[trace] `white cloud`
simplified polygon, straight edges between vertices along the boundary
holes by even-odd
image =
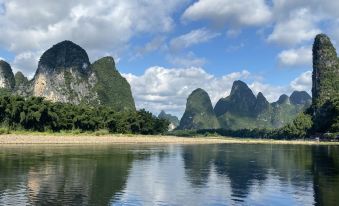
[[[279,64],[282,66],[292,67],[296,66],[300,66],[304,65],[311,66],[312,62],[312,48],[310,47],[299,47],[301,48],[284,50],[278,54],[278,56]]]
[[[256,81],[248,85],[256,96],[259,92],[262,92],[267,100],[270,102],[274,102],[277,101],[281,94],[287,94],[291,93],[291,92],[288,87],[284,86],[274,86],[257,81]]]
[[[294,1],[288,0],[273,0],[273,12],[275,17],[279,18],[283,18],[285,14],[297,8],[307,8],[311,10],[313,15],[318,18],[335,18],[339,17],[338,8],[339,10],[339,3],[338,1],[330,0],[322,0],[320,3],[319,0],[292,0]]]
[[[222,26],[226,24],[230,25],[231,27],[254,26],[262,25],[270,21],[272,15],[269,7],[264,0],[249,0],[245,1],[225,0],[199,0],[189,7],[184,13],[182,17],[185,20],[195,21],[198,20],[208,20],[212,22],[217,25]]]
[[[162,0],[149,1],[145,0],[136,1],[132,0],[99,0],[95,2],[88,0],[77,0],[71,1],[67,0],[53,1],[38,0],[34,1],[8,0],[3,1],[5,10],[0,15],[0,37],[0,46],[17,55],[28,52],[35,52],[39,50],[45,50],[54,44],[65,39],[71,40],[83,47],[91,53],[103,53],[116,51],[127,46],[131,38],[139,34],[147,33],[156,34],[171,31],[174,26],[174,22],[172,15],[182,6],[186,4],[186,0],[168,0],[165,7]]]
[[[157,114],[160,110],[165,110],[176,115],[181,116],[185,108],[187,98],[190,93],[197,88],[205,89],[209,94],[214,105],[221,97],[227,96],[230,92],[231,87],[234,81],[238,79],[246,79],[250,77],[250,73],[246,70],[239,72],[234,72],[220,77],[216,77],[213,75],[198,67],[182,68],[176,68],[168,69],[161,67],[152,67],[147,69],[143,75],[139,76],[131,74],[123,74],[126,79],[128,80],[131,85],[133,95],[135,99],[138,108],[145,108]]]
[[[37,68],[39,59],[41,54],[42,54],[42,51],[37,51],[39,52],[26,52],[20,53],[17,55],[15,57],[12,64],[12,69],[15,74],[18,71],[24,71],[28,78],[32,78],[34,75]]]
[[[296,78],[290,83],[290,86],[291,90],[303,91],[307,91],[307,92],[311,93],[312,83],[312,71],[306,71]]]
[[[172,54],[167,56],[167,60],[173,65],[177,66],[190,67],[199,67],[203,66],[206,62],[207,60],[204,58],[200,58],[196,56],[193,52],[189,52],[186,54],[181,54],[183,53],[177,54]]]
[[[207,42],[221,34],[217,33],[215,33],[210,31],[205,28],[200,28],[202,29],[193,30],[188,33],[185,34],[177,37],[171,40],[170,44],[170,48],[173,50],[178,50],[182,49],[187,48],[194,45],[203,43]]]
[[[275,25],[272,33],[267,38],[268,42],[272,42],[277,43],[283,45],[295,45],[301,43],[305,41],[312,40],[315,36],[317,34],[321,32],[317,25],[317,21],[320,20],[308,9],[304,8],[300,8],[289,13],[289,16],[282,19],[278,19]]]
[[[295,79],[289,84],[280,86],[276,86],[264,83],[257,79],[255,74],[252,74],[246,70],[230,73],[220,77],[217,77],[207,72],[203,69],[199,67],[177,68],[151,67],[145,70],[145,73],[139,76],[131,74],[122,74],[128,80],[131,85],[133,95],[136,102],[137,108],[144,108],[156,114],[163,110],[178,116],[180,118],[185,109],[187,98],[192,91],[198,88],[204,89],[210,96],[213,106],[221,98],[229,95],[233,82],[238,79],[249,82],[249,86],[256,96],[257,92],[262,92],[269,102],[273,102],[277,100],[281,94],[285,94],[289,95],[295,90],[304,90],[310,93],[311,83],[311,73],[310,71],[303,73]]]
[[[137,48],[136,51],[136,55],[134,56],[139,57],[146,55],[144,54],[150,53],[156,51],[160,49],[164,49],[165,48],[165,37],[159,36],[156,37],[147,43],[142,47]],[[163,46],[164,48],[162,48]]]

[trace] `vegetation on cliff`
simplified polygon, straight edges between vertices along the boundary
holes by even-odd
[[[98,95],[99,100],[102,105],[114,107],[117,111],[124,110],[135,110],[135,104],[132,95],[130,86],[126,79],[120,75],[120,74],[116,69],[114,59],[111,57],[105,57],[98,60],[91,65],[96,77],[97,77],[97,81],[94,87],[94,90]]]
[[[205,90],[199,88],[195,90],[189,95],[189,96],[187,100],[185,113],[184,114],[180,121],[180,126],[179,124],[178,129],[205,129],[218,128],[220,127],[217,119],[214,113],[211,101],[209,96]]]
[[[320,34],[316,36],[313,47],[313,58],[312,95],[313,93],[312,102],[307,92],[293,92],[291,96],[281,95],[278,101],[272,104],[273,112],[273,119],[282,119],[291,118],[297,112],[296,108],[307,108],[306,110],[298,114],[292,121],[288,122],[282,127],[278,129],[254,128],[249,128],[233,130],[228,128],[218,129],[204,129],[193,131],[186,133],[191,135],[198,134],[217,134],[226,136],[249,137],[265,138],[292,139],[303,138],[313,136],[326,138],[333,137],[337,137],[339,133],[339,62],[336,51],[328,37],[324,34]],[[244,107],[244,110],[250,112],[246,106],[239,107],[235,105],[229,106],[232,102],[234,91],[230,96],[220,101],[225,105],[224,110],[229,108],[239,115],[238,109]],[[253,105],[253,96],[246,92],[242,92],[248,95],[244,97],[247,100],[239,103]],[[220,114],[220,102],[216,113]],[[296,107],[291,107],[291,105],[296,105]]]
[[[209,104],[205,106],[201,105],[200,107],[194,107],[195,114],[204,114],[206,113],[216,117],[218,122],[209,128],[205,125],[201,124],[195,124],[194,126],[178,127],[178,129],[208,129],[215,128],[219,124],[219,128],[236,130],[239,129],[272,128],[279,128],[293,121],[293,120],[298,114],[306,109],[310,104],[311,97],[309,96],[307,92],[293,92],[291,96],[293,100],[290,101],[290,97],[286,95],[281,95],[278,101],[270,104],[260,91],[256,97],[245,82],[238,80],[233,83],[230,95],[224,98],[221,98],[214,107],[214,115],[212,111],[206,112],[204,111],[209,109],[207,107],[211,108]],[[185,125],[189,125],[189,120],[193,119],[188,115],[191,110],[186,108],[183,123]],[[199,104],[200,99],[189,98],[189,102],[188,106]],[[202,117],[203,121],[210,121],[207,119]]]

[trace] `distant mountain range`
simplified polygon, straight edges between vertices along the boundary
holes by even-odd
[[[278,128],[291,121],[302,111],[311,105],[312,98],[306,91],[294,91],[290,97],[284,94],[274,103],[269,103],[260,91],[256,97],[250,88],[243,82],[239,80],[234,82],[229,96],[220,99],[213,109],[211,101],[206,91],[202,89],[194,90],[187,100],[186,109],[184,114],[180,122],[178,129],[208,129],[219,128],[232,129],[255,128]]]
[[[160,118],[165,119],[170,122],[169,129],[169,130],[173,130],[173,129],[177,128],[180,122],[178,118],[179,117],[173,116],[175,115],[168,114],[163,110],[159,113],[158,118]]]
[[[316,36],[313,46],[313,58],[312,93],[313,99],[306,91],[295,91],[289,96],[282,94],[276,102],[269,103],[260,91],[256,97],[249,87],[243,82],[238,80],[234,82],[229,96],[220,99],[213,109],[208,93],[202,89],[198,89],[194,90],[187,100],[186,109],[177,129],[211,129],[220,128],[236,130],[241,129],[268,128],[279,128],[291,122],[296,118],[298,114],[305,111],[305,114],[311,115],[313,125],[312,132],[318,132],[335,131],[339,130],[339,118],[337,114],[339,97],[339,61],[336,51],[329,38],[324,34],[320,34]]]
[[[328,37],[324,33],[316,36],[313,48],[313,58],[312,93],[313,99],[306,91],[295,91],[289,96],[282,94],[276,102],[270,103],[260,91],[256,96],[246,84],[239,80],[234,82],[229,96],[220,99],[213,108],[210,98],[207,92],[199,88],[193,91],[188,97],[185,111],[180,121],[175,117],[162,111],[158,116],[171,121],[172,128],[183,129],[213,129],[220,128],[231,129],[278,128],[291,122],[300,113],[307,109],[307,114],[312,114],[312,121],[316,127],[315,131],[326,131],[329,126],[339,129],[338,116],[332,99],[339,98],[339,62],[336,51]],[[126,79],[116,70],[114,59],[110,57],[105,57],[91,63],[85,50],[71,41],[63,41],[53,46],[42,54],[35,75],[31,81],[20,72],[13,74],[11,67],[7,62],[0,60],[0,93],[13,94],[24,96],[39,96],[51,101],[77,104],[86,103],[94,106],[102,105],[111,107],[118,111],[136,109],[130,86]]]
[[[122,110],[135,110],[135,105],[130,86],[126,79],[122,77],[116,68],[113,57],[105,57],[98,60],[91,64],[85,50],[71,41],[64,41],[55,45],[43,53],[40,59],[37,70],[32,80],[29,81],[21,72],[17,72],[14,76],[10,65],[4,61],[0,60],[0,88],[6,92],[23,96],[39,96],[51,101],[78,104],[83,103],[95,105],[104,105],[112,107],[119,111]]]

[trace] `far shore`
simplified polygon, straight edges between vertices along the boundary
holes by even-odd
[[[238,144],[288,144],[311,145],[339,145],[339,142],[320,142],[312,140],[283,140],[261,139],[251,139],[239,138],[221,137],[218,136],[214,137],[185,137],[165,136],[157,135],[153,136],[149,135],[120,135],[116,134],[99,136],[88,134],[71,135],[63,134],[62,135],[56,134],[4,134],[0,136],[0,145],[15,144],[87,144]]]

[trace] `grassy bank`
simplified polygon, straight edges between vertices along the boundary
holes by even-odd
[[[339,145],[339,142],[319,142],[312,140],[282,140],[260,139],[231,138],[214,136],[216,137],[181,137],[169,136],[151,135],[153,136],[145,135],[126,135],[110,134],[104,135],[86,134],[82,133],[77,135],[70,133],[55,133],[51,134],[45,133],[17,133],[0,135],[0,144],[140,144],[197,144],[233,144],[237,143],[242,144],[296,144],[319,145]]]

